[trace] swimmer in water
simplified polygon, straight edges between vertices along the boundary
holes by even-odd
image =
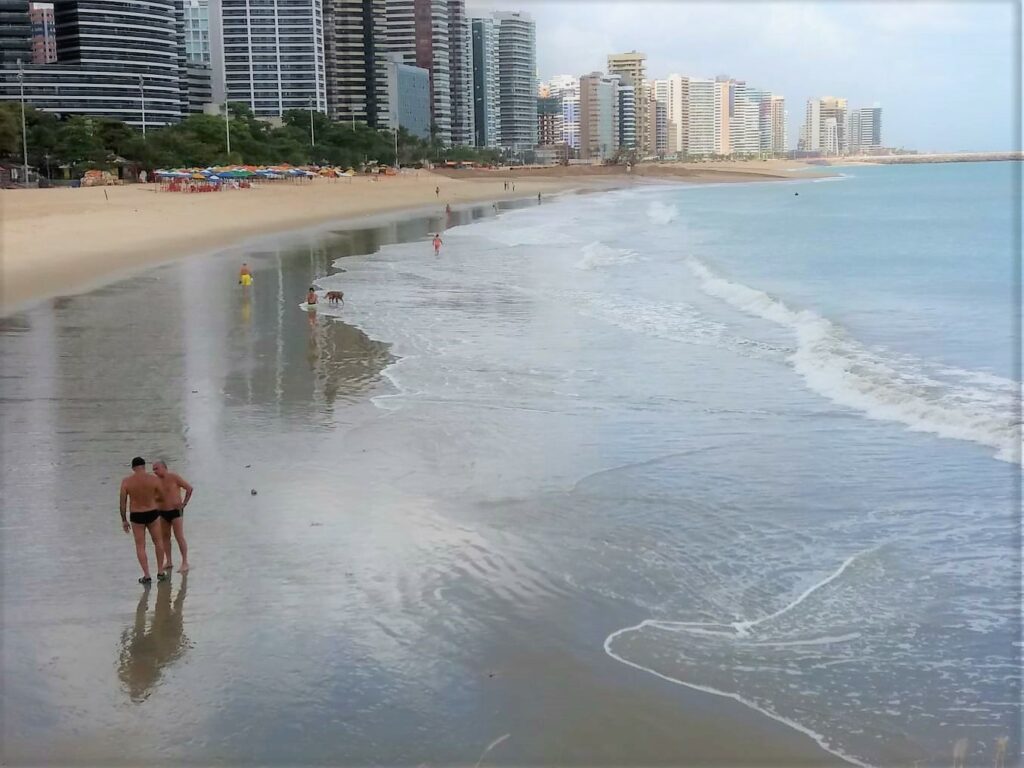
[[[243,263],[240,270],[238,283],[241,285],[246,286],[252,285],[253,279],[247,263]]]
[[[317,305],[317,296],[315,292],[315,288],[311,286],[309,289],[307,296],[307,305],[312,306]]]
[[[440,250],[443,243],[438,232],[434,237],[432,242],[435,253],[435,256],[439,255]]]
[[[138,561],[144,574],[139,580],[140,584],[148,585],[152,581],[149,569],[145,537],[147,529],[154,543],[159,581],[166,577],[159,570],[164,560],[163,541],[159,508],[163,507],[164,501],[161,483],[157,477],[146,472],[146,461],[140,457],[136,457],[131,460],[132,474],[122,480],[120,488],[120,514],[124,532],[133,534]]]

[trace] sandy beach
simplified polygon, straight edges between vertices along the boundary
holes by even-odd
[[[435,210],[503,199],[528,198],[572,190],[595,190],[658,179],[698,183],[742,182],[785,179],[801,165],[786,161],[639,166],[628,176],[621,166],[524,169],[508,171],[413,172],[373,181],[368,177],[340,180],[268,184],[251,189],[202,194],[165,193],[152,184],[98,188],[0,191],[2,286],[0,306],[4,315],[34,300],[83,290],[121,275],[198,252],[209,252],[256,236],[301,229],[333,221],[404,210]],[[515,190],[504,189],[507,178],[515,181]]]
[[[370,401],[396,393],[383,372],[396,361],[390,338],[378,340],[349,323],[297,309],[311,277],[331,273],[331,264],[398,242],[427,253],[430,230],[502,217],[489,205],[456,209],[453,215],[404,216],[311,234],[263,238],[228,255],[183,258],[89,293],[47,301],[7,318],[0,329],[3,358],[15,373],[4,381],[3,432],[21,435],[26,449],[4,453],[4,550],[4,726],[0,756],[5,763],[136,765],[145,763],[415,765],[840,765],[808,737],[730,700],[689,690],[615,663],[601,650],[603,637],[643,615],[627,599],[573,588],[555,565],[560,555],[525,516],[490,498],[504,484],[493,471],[529,482],[536,470],[519,430],[496,451],[484,446],[455,451],[443,414],[473,419],[462,435],[491,433],[479,423],[488,413],[530,416],[530,409],[478,410],[469,402],[439,403],[422,412],[389,410]],[[163,456],[198,488],[187,515],[193,573],[145,591],[138,589],[131,540],[120,532],[116,509],[117,483],[128,455]],[[426,281],[440,312],[451,312],[460,286]],[[239,258],[249,259],[257,279],[252,292],[235,285]],[[345,312],[369,304],[353,282]],[[412,307],[383,302],[373,312],[405,314]],[[152,193],[139,189],[119,189],[112,200]],[[548,415],[551,424],[570,427],[566,416]]]

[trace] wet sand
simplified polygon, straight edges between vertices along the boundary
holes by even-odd
[[[213,257],[188,258],[87,294],[47,301],[0,323],[3,411],[2,610],[1,761],[5,764],[191,764],[819,765],[839,762],[807,738],[731,701],[659,681],[608,659],[601,646],[609,632],[644,617],[633,606],[580,593],[570,582],[524,569],[527,538],[477,506],[459,506],[458,481],[422,457],[444,455],[444,435],[410,431],[369,399],[391,391],[381,373],[394,358],[386,340],[372,340],[354,326],[297,310],[308,283],[328,273],[334,258],[370,253],[388,242],[423,240],[448,221],[420,217],[261,243]],[[116,488],[135,453],[166,460],[197,487],[185,518],[193,573],[144,590],[137,585],[133,545],[120,529]],[[241,258],[252,264],[257,284],[248,293],[234,284]],[[488,207],[455,213],[452,224],[493,214]]]

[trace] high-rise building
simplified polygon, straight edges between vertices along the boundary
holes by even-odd
[[[404,64],[425,69],[430,73],[432,130],[436,130],[436,137],[445,144],[450,144],[452,139],[452,97],[450,70],[451,64],[448,6],[448,0],[387,0],[387,51],[400,55]]]
[[[666,153],[677,155],[681,157],[690,154],[689,145],[689,112],[690,108],[689,87],[690,78],[673,73],[666,79],[654,81],[654,98],[662,104],[666,113]]]
[[[52,4],[41,4],[32,4],[29,14],[31,23],[32,45],[31,61],[35,64],[46,64],[57,61],[54,13]]]
[[[620,148],[628,152],[635,152],[637,148],[637,129],[638,121],[636,103],[636,87],[631,84],[629,76],[615,75],[609,75],[615,82],[616,90],[618,117],[618,143]]]
[[[731,116],[731,105],[733,90],[731,81],[725,76],[717,76],[714,82],[714,150],[713,154],[723,156],[731,154],[732,139],[731,132],[732,125]]]
[[[227,101],[246,104],[257,117],[270,118],[279,117],[289,110],[312,108],[320,112],[327,111],[323,0],[261,0],[257,7],[255,0],[211,0],[210,7],[214,99],[222,93]]]
[[[470,24],[465,7],[465,0],[448,0],[449,48],[449,60],[452,118],[451,116],[452,143],[458,145],[472,145],[474,141],[474,128],[475,118],[473,84],[472,42]]]
[[[730,155],[757,156],[761,151],[761,103],[771,95],[742,81],[732,81],[730,125]]]
[[[32,40],[33,32],[30,17],[30,3],[26,0],[0,0],[0,64],[7,65],[12,65],[20,61],[26,64],[32,62]]]
[[[687,144],[686,155],[692,157],[709,157],[717,152],[717,133],[716,106],[719,83],[708,79],[694,78],[687,78]]]
[[[579,78],[571,75],[557,75],[548,82],[548,90],[550,95],[559,97],[562,105],[562,137],[560,142],[566,144],[574,150],[579,150],[579,115],[580,111]]]
[[[388,70],[386,12],[386,0],[324,0],[324,37],[327,113],[332,120],[343,122],[358,121],[374,128],[388,128],[391,111],[388,95]]]
[[[70,114],[109,117],[136,125],[158,126],[180,121],[187,100],[187,90],[184,80],[184,58],[176,0],[64,0],[55,5],[54,16],[57,62],[24,66],[25,101],[38,109]],[[20,5],[17,18],[26,24],[0,24],[0,35],[13,39],[12,29],[18,31],[16,45],[3,41],[3,55],[6,65],[0,72],[0,99],[19,99],[20,95],[17,67],[12,66],[13,51],[24,57],[29,45],[28,4],[4,2],[0,12],[12,14],[14,5]],[[14,19],[9,15],[0,18]]]
[[[644,138],[648,136],[649,129],[646,110],[639,108],[648,101],[646,73],[646,54],[635,51],[625,53],[611,54],[607,55],[607,70],[609,74],[617,74],[625,77],[624,84],[634,87],[634,100],[636,107],[636,126],[634,132],[635,137],[632,146],[634,148],[644,143]]]
[[[762,134],[762,151],[772,155],[783,155],[788,149],[787,134],[787,113],[785,109],[785,101],[782,96],[772,95],[767,102],[762,102],[762,110],[767,110],[767,129]]]
[[[816,99],[812,98],[807,101],[804,124],[801,133],[800,149],[810,152],[820,152],[826,155],[838,155],[847,153],[848,145],[846,134],[847,122],[847,99],[827,96]]]
[[[608,160],[615,156],[619,143],[618,131],[619,127],[617,83],[617,79],[600,72],[593,72],[580,77],[580,158]]]
[[[849,114],[848,147],[849,154],[857,154],[882,147],[881,129],[882,125],[881,107],[875,105],[874,107],[851,110]]]
[[[535,23],[530,15],[522,12],[499,12],[494,14],[498,32],[499,91],[501,145],[514,152],[532,149],[537,144],[536,57],[536,34]]]
[[[185,57],[189,65],[211,65],[211,60],[209,4],[208,0],[183,0]]]
[[[495,21],[491,18],[482,17],[471,19],[474,123],[475,145],[482,147],[498,147],[500,143],[500,119],[497,28]]]
[[[653,154],[658,157],[664,157],[668,152],[668,142],[669,138],[668,119],[666,105],[658,100],[653,99],[649,102],[652,105],[654,121],[654,128],[653,132],[654,140],[654,150]]]
[[[429,74],[427,70],[402,63],[400,54],[389,54],[385,62],[386,91],[388,95],[386,123],[393,128],[404,129],[413,135],[423,139],[429,139],[431,120],[430,112],[431,94]]]
[[[563,143],[563,128],[562,123],[563,117],[561,97],[548,95],[537,97],[538,133],[537,145],[542,146],[548,146]]]

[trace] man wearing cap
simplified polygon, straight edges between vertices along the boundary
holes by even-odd
[[[123,529],[127,534],[130,530],[134,537],[138,560],[144,575],[139,579],[139,583],[146,585],[151,583],[145,540],[145,534],[148,529],[156,550],[156,560],[158,568],[164,559],[161,524],[159,511],[164,501],[160,482],[158,478],[146,472],[146,461],[141,457],[134,457],[131,462],[132,474],[123,479],[120,488],[120,513]],[[158,579],[162,581],[165,577],[163,573],[158,573]],[[127,513],[130,508],[130,517]]]

